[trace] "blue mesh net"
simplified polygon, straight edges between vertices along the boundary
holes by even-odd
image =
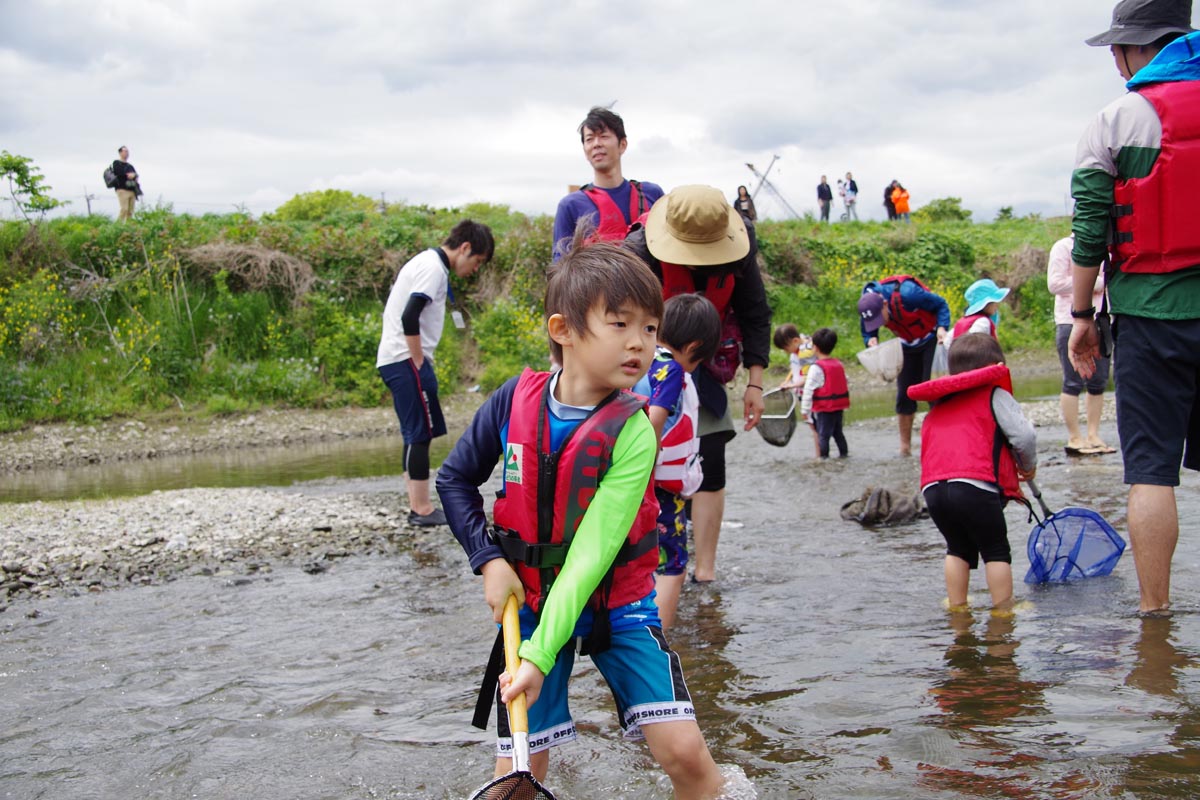
[[[1052,514],[1044,521],[1033,528],[1028,539],[1027,550],[1030,566],[1024,580],[1028,583],[1065,582],[1106,575],[1110,573],[1122,555],[1126,544],[1122,537],[1095,511],[1079,508],[1066,508]]]

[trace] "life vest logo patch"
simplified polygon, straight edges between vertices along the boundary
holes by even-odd
[[[519,444],[507,444],[505,452],[504,477],[505,483],[518,485],[522,484],[521,474],[522,452],[523,445]]]

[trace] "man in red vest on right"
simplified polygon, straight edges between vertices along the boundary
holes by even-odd
[[[1089,45],[1110,47],[1117,68],[1131,91],[1100,111],[1080,140],[1071,185],[1076,204],[1074,220],[1072,328],[1067,351],[1081,377],[1091,377],[1098,355],[1106,355],[1113,340],[1119,341],[1120,358],[1113,358],[1118,428],[1124,460],[1124,482],[1130,485],[1127,516],[1140,591],[1140,612],[1152,616],[1169,615],[1170,569],[1179,529],[1174,487],[1179,484],[1180,465],[1200,470],[1200,267],[1200,57],[1200,36],[1191,28],[1191,0],[1122,0],[1114,9],[1111,29],[1086,41]],[[1093,292],[1102,263],[1105,269],[1109,297],[1094,321]],[[1108,328],[1109,310],[1116,318]]]
[[[596,227],[596,238],[602,240],[623,240],[632,224],[648,211],[664,192],[658,184],[625,179],[622,172],[621,159],[628,145],[622,118],[608,108],[592,107],[579,127],[584,154],[593,168],[593,181],[563,197],[557,206],[553,230],[553,260],[562,258],[561,245],[572,238],[578,219],[590,215]]]

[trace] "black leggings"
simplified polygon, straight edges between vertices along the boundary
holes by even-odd
[[[981,555],[985,563],[996,561],[1011,564],[1012,560],[1004,514],[1005,499],[999,492],[991,491],[960,481],[940,481],[925,487],[924,496],[931,517],[946,540],[948,554],[965,560],[972,569],[976,569]]]

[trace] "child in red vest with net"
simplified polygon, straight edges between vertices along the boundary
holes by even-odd
[[[812,334],[813,349],[818,359],[809,367],[804,384],[800,410],[803,417],[811,420],[817,432],[819,455],[822,460],[830,456],[830,438],[836,442],[840,457],[848,456],[848,445],[843,432],[843,415],[851,403],[844,368],[841,362],[830,355],[838,341],[837,332],[829,328],[820,328]]]
[[[1011,378],[998,342],[986,333],[968,333],[954,339],[949,351],[949,375],[910,387],[909,397],[933,404],[921,428],[921,488],[931,516],[947,543],[944,571],[949,608],[958,609],[966,607],[970,573],[982,558],[994,609],[1007,609],[1012,603],[1011,554],[1003,508],[1009,499],[1024,500],[1017,481],[1033,479],[1037,467],[1036,432],[1013,396]]]

